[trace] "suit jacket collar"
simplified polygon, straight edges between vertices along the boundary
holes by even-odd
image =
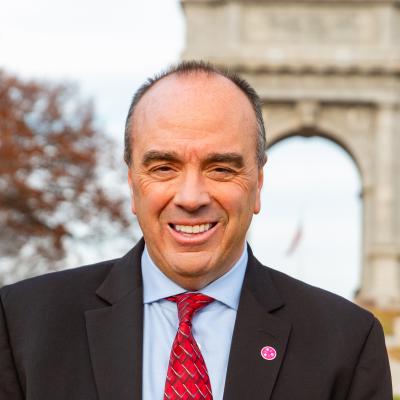
[[[268,312],[276,311],[285,305],[284,301],[279,292],[274,284],[271,276],[270,269],[261,264],[255,257],[249,245],[248,246],[248,253],[249,255],[247,268],[243,284],[242,293],[243,295],[243,291],[248,291],[252,293],[255,299],[259,304],[262,307]]]
[[[85,315],[90,354],[99,400],[140,400],[142,396],[142,354],[143,332],[143,295],[141,277],[141,255],[145,241],[141,240],[131,251],[115,263],[105,280],[95,293],[108,304],[103,308],[87,311]]]
[[[141,256],[144,246],[143,238],[127,255],[117,261],[96,293],[102,299],[108,304],[104,308],[86,311],[86,324],[93,370],[100,400],[140,400],[142,396],[142,353],[143,331],[143,294],[141,272]],[[269,270],[257,261],[248,246],[249,256],[247,268],[242,288],[229,359],[224,395],[224,400],[241,400],[248,397],[254,400],[266,400],[270,398],[284,357],[291,327],[289,323],[277,317],[274,312],[283,307],[284,303],[272,280]],[[277,356],[274,360],[268,361],[262,358],[260,352],[264,346],[271,346],[276,350]]]
[[[285,305],[274,284],[269,269],[260,264],[255,258],[249,247],[249,259],[240,299],[231,346],[224,395],[224,400],[240,400],[244,399],[261,400],[270,399],[284,358],[291,328],[289,323],[277,317],[273,313]],[[276,358],[272,360],[266,360],[261,355],[261,351],[266,345],[276,350]]]
[[[134,248],[129,251],[125,256],[118,260],[111,270],[107,277],[99,288],[97,289],[96,294],[111,305],[116,303],[125,296],[134,291],[142,289],[141,261],[141,257],[144,247],[144,240],[141,239]]]

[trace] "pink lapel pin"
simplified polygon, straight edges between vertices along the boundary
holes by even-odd
[[[266,346],[261,349],[261,355],[263,359],[270,361],[274,360],[276,358],[277,354],[276,350],[272,347],[270,346]]]

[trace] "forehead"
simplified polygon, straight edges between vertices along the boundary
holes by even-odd
[[[143,135],[143,139],[150,139],[153,132],[162,130],[167,137],[172,133],[179,135],[187,134],[188,138],[193,138],[196,134],[203,134],[212,133],[216,136],[226,136],[226,139],[234,133],[238,133],[245,139],[255,144],[257,125],[254,111],[248,98],[232,81],[218,74],[207,74],[203,72],[198,72],[181,75],[174,74],[161,79],[149,90],[137,104],[132,123],[132,133],[134,137],[134,141]]]
[[[202,103],[213,105],[217,104],[221,105],[229,103],[232,105],[236,105],[242,108],[252,110],[252,107],[248,98],[236,84],[227,78],[216,73],[196,72],[190,72],[183,74],[172,74],[156,82],[144,95],[137,106],[137,110],[151,106],[156,107],[163,107],[167,105],[171,105],[171,109],[175,105],[184,106],[188,102],[197,104]]]

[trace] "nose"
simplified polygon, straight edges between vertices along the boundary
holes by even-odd
[[[174,197],[174,204],[179,207],[187,211],[192,212],[196,211],[210,203],[210,196],[205,183],[204,178],[200,172],[189,171],[182,176],[178,187]]]

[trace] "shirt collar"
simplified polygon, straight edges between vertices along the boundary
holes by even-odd
[[[248,259],[247,245],[244,245],[244,249],[239,259],[229,271],[219,278],[200,290],[201,293],[209,296],[235,310],[237,310],[239,302],[240,294],[246,268]],[[145,245],[141,260],[142,266],[143,288],[144,292],[143,300],[144,304],[155,302],[170,296],[186,292],[186,290],[168,278],[155,264],[152,260]]]

